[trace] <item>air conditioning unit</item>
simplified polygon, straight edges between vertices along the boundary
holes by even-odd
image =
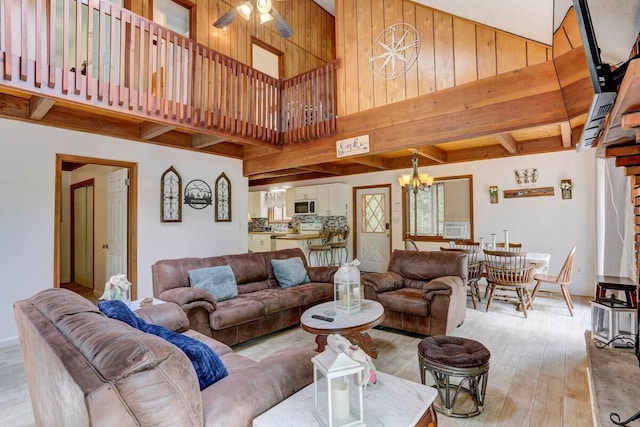
[[[443,237],[447,239],[470,239],[470,221],[444,221],[444,230]]]

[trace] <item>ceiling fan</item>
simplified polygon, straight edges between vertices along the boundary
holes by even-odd
[[[294,33],[292,28],[272,5],[272,0],[255,0],[255,8],[259,16],[260,24],[271,22],[282,37],[287,38],[291,37]],[[213,27],[224,29],[234,21],[238,16],[248,21],[254,8],[252,0],[245,0],[236,7],[232,8],[213,23]]]

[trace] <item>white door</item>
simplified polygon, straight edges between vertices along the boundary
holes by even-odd
[[[107,261],[105,282],[112,276],[116,274],[127,274],[127,231],[128,169],[124,168],[107,174],[107,243],[106,247],[107,251]]]
[[[360,262],[359,269],[363,272],[382,272],[386,271],[389,263],[391,246],[390,239],[390,191],[389,186],[384,187],[356,188],[356,223],[357,257]]]

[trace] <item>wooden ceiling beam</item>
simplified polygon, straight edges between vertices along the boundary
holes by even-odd
[[[518,149],[518,144],[516,140],[512,137],[510,133],[504,133],[495,135],[496,140],[502,145],[504,149],[508,152],[512,154],[517,154],[519,150]]]
[[[625,167],[625,176],[629,176],[640,175],[640,166],[628,166],[630,167]]]
[[[378,169],[385,170],[389,168],[387,159],[380,156],[363,156],[359,157],[348,158],[351,162],[363,165],[372,167]]]
[[[329,176],[323,173],[315,172],[310,173],[288,176],[283,176],[266,179],[249,180],[249,186],[252,187],[266,185],[273,185],[286,183],[294,181],[326,178]]]
[[[34,120],[41,120],[49,111],[55,104],[56,101],[48,98],[37,96],[33,96],[29,101],[29,119]]]
[[[150,122],[142,122],[139,126],[140,131],[139,134],[140,139],[146,140],[150,140],[158,136],[168,132],[175,129],[176,126],[158,123]]]
[[[29,112],[29,105],[30,103],[28,99],[22,98],[7,94],[0,94],[0,115],[9,118],[27,119]]]
[[[332,175],[339,176],[344,174],[344,167],[340,165],[330,164],[320,164],[316,165],[309,165],[300,168],[302,169],[315,172],[321,172],[326,173]]]
[[[191,137],[191,144],[192,148],[196,149],[200,149],[226,141],[227,137],[205,134],[193,134]]]
[[[256,180],[272,179],[273,178],[293,176],[308,173],[302,170],[293,168],[295,169],[287,169],[279,171],[260,174],[250,176],[249,179],[253,181]],[[314,171],[309,171],[312,172]]]
[[[629,166],[640,166],[640,154],[636,155],[628,156],[616,157],[615,162],[616,167]]]
[[[558,91],[533,95],[520,99],[464,110],[426,119],[413,121],[409,124],[391,124],[384,128],[378,128],[369,132],[370,154],[376,154],[403,149],[496,134],[552,123],[557,123],[567,118],[561,95]],[[244,167],[246,173],[252,174],[277,170],[284,167],[300,167],[306,165],[335,161],[335,141],[347,136],[342,134],[341,117],[338,121],[338,133],[332,137],[320,139],[308,144],[295,144],[285,147],[281,153],[245,160]],[[414,102],[419,103],[421,97],[417,97]],[[456,122],[461,126],[450,126]],[[521,114],[522,110],[527,111],[526,115]],[[360,133],[368,131],[363,128]],[[556,143],[560,146],[559,138]]]
[[[428,159],[441,164],[446,163],[447,159],[447,154],[445,151],[438,148],[434,146],[428,146],[426,147],[422,147],[417,150],[418,155],[426,159]]]
[[[562,143],[562,147],[566,148],[570,148],[572,145],[572,137],[571,126],[570,122],[566,121],[560,124]]]
[[[634,129],[640,127],[640,110],[633,110],[625,112],[621,115],[621,127],[624,129]]]

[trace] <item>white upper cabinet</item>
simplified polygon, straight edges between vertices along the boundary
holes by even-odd
[[[331,184],[317,186],[318,202],[318,215],[323,216],[347,216],[348,192],[347,185],[342,183],[333,183]]]
[[[249,213],[252,218],[264,218],[268,217],[268,210],[266,206],[265,197],[265,191],[255,191],[253,192],[249,192],[249,201],[248,205],[249,209]]]
[[[295,187],[296,200],[318,200],[318,194],[317,190],[319,186],[307,186],[303,187]]]

